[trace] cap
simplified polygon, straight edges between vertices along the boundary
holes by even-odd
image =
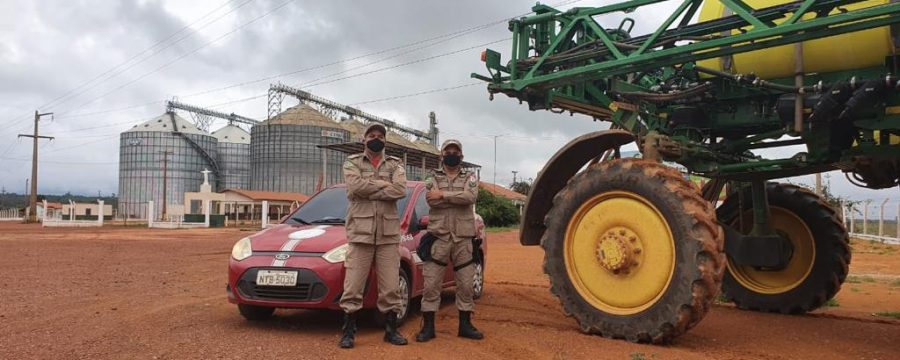
[[[441,147],[441,151],[445,150],[448,146],[453,145],[457,146],[459,149],[461,153],[462,151],[462,147],[461,142],[455,139],[449,139],[445,141],[444,141]]]
[[[371,123],[366,129],[363,136],[367,136],[371,131],[376,130],[380,131],[381,133],[385,135],[386,138],[387,134],[387,131],[384,125],[383,125],[379,123]]]

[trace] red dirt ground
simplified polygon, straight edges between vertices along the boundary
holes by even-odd
[[[354,350],[338,350],[339,313],[279,310],[273,320],[263,323],[247,323],[225,299],[226,266],[233,242],[252,233],[231,229],[165,230],[138,228],[64,229],[0,222],[0,275],[0,359],[97,358],[147,359],[242,358],[288,358],[292,359],[365,358],[474,359],[480,358],[537,359],[896,359],[900,354],[900,320],[871,315],[877,312],[900,311],[900,247],[855,241],[851,275],[836,299],[837,305],[801,317],[740,311],[727,304],[715,306],[698,326],[669,346],[642,345],[581,334],[574,320],[563,315],[558,300],[548,292],[548,281],[540,269],[543,255],[541,248],[519,246],[516,232],[490,234],[485,296],[478,301],[475,323],[487,336],[480,343],[455,337],[456,315],[449,292],[438,315],[438,338],[428,343],[396,347],[381,342],[382,331],[370,324],[362,327]],[[401,328],[412,341],[420,323],[417,315]]]

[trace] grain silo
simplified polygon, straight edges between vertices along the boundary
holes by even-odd
[[[250,186],[252,190],[283,192],[297,192],[309,195],[314,194],[322,182],[322,168],[327,168],[323,184],[330,185],[343,182],[342,167],[347,155],[338,152],[319,149],[317,145],[342,143],[350,140],[350,133],[339,124],[308,105],[301,104],[290,108],[274,117],[251,128],[250,160],[251,164],[251,177]],[[323,160],[323,150],[326,156]]]
[[[250,189],[250,151],[251,137],[249,133],[237,126],[230,124],[211,133],[217,140],[217,146],[219,174],[220,178],[219,185],[219,190],[230,189]]]
[[[183,205],[185,192],[199,191],[203,178],[202,170],[215,171],[215,165],[217,141],[215,137],[199,129],[183,118],[171,112],[167,112],[159,117],[136,126],[120,134],[119,187],[119,215],[142,219],[147,216],[146,207],[148,201],[154,201],[155,218],[160,219],[163,212],[163,193],[166,205]],[[216,172],[210,174],[210,181],[215,192]]]

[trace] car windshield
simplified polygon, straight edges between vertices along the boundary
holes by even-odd
[[[344,224],[348,206],[348,201],[345,187],[328,188],[321,192],[302,205],[291,217],[287,222],[291,224]],[[398,201],[398,213],[402,214],[408,202],[414,188],[407,187],[406,196]]]

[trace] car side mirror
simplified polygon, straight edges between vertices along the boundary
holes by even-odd
[[[428,227],[429,221],[429,217],[430,216],[426,215],[419,218],[418,227],[421,229],[425,229]]]

